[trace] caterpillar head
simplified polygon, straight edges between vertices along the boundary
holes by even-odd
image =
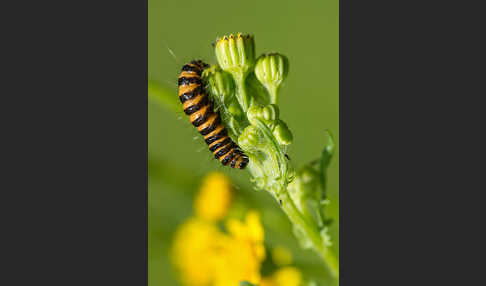
[[[191,64],[193,64],[197,66],[202,70],[209,67],[209,65],[205,63],[201,60],[193,60],[192,59]]]

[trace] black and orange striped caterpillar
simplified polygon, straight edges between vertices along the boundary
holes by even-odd
[[[209,145],[209,149],[220,162],[225,166],[229,164],[233,168],[244,169],[249,161],[248,157],[230,138],[226,129],[222,123],[219,113],[213,111],[213,104],[206,92],[201,79],[202,71],[209,66],[200,60],[196,61],[192,61],[182,67],[181,73],[178,79],[179,93],[179,98],[183,106],[185,114],[190,116],[190,121],[204,137],[206,144]]]

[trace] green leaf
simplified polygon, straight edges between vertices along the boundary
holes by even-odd
[[[179,112],[181,109],[180,103],[178,100],[178,96],[176,92],[172,91],[165,87],[149,79],[148,82],[148,96],[155,101],[161,105],[173,111]]]
[[[327,169],[334,154],[335,145],[332,133],[328,130],[327,129],[328,137],[328,141],[324,148],[322,152],[320,164],[320,177],[322,189],[322,199],[326,199],[327,174]]]

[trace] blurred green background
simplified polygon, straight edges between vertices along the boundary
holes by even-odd
[[[289,58],[290,71],[280,96],[280,113],[294,134],[294,142],[288,153],[295,167],[319,157],[326,140],[326,129],[331,130],[339,147],[339,117],[338,76],[339,71],[338,36],[338,0],[310,1],[202,1],[148,0],[148,78],[161,86],[162,92],[171,93],[177,101],[176,81],[182,64],[193,59],[202,59],[211,64],[216,63],[211,44],[219,36],[237,32],[250,33],[255,36],[257,54],[274,51],[285,54]],[[293,236],[288,221],[268,193],[252,191],[248,172],[222,167],[212,156],[198,134],[181,110],[176,112],[150,96],[148,108],[149,194],[149,285],[180,285],[172,269],[168,254],[173,232],[192,212],[192,199],[199,186],[200,180],[207,172],[217,170],[228,174],[238,188],[238,198],[255,207],[262,213],[267,249],[279,243],[292,249],[296,266],[302,269],[304,276],[314,277],[323,285],[338,285],[329,276],[319,258],[313,252],[300,250]],[[327,210],[335,222],[332,227],[333,250],[338,256],[338,211],[339,149],[338,147],[329,170],[328,192],[331,203]]]

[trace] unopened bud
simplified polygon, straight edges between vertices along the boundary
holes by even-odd
[[[277,98],[277,93],[278,89],[287,76],[289,68],[288,59],[283,55],[276,53],[271,53],[260,56],[257,60],[255,68],[255,74],[258,80],[263,84],[270,94],[271,98],[271,103],[276,103]]]
[[[234,94],[234,83],[232,77],[227,73],[222,70],[216,65],[212,67],[205,70],[203,76],[207,80],[208,84],[209,92],[213,95],[220,99],[222,103],[226,103]]]
[[[251,150],[249,151],[256,149],[258,144],[259,144],[260,136],[258,128],[254,126],[250,125],[251,126],[246,127],[238,139],[238,144],[242,149],[247,150]]]
[[[262,109],[262,113],[264,120],[268,123],[272,123],[276,121],[279,117],[279,109],[277,105],[271,104],[266,106]]]
[[[263,107],[258,106],[254,105],[248,109],[247,114],[248,120],[249,120],[251,124],[257,125],[256,120],[256,119],[260,119],[272,129],[274,124],[275,124],[278,119],[279,115],[279,111],[278,106],[271,104],[272,105],[267,105]]]
[[[229,36],[225,36],[217,40],[215,46],[215,51],[218,63],[222,69],[233,74],[233,75],[238,74],[238,77],[242,77],[247,74],[250,69],[254,64],[255,60],[255,45],[253,36],[249,35],[243,35],[239,32],[236,36],[232,34]]]
[[[281,145],[289,145],[291,144],[293,140],[293,136],[291,132],[287,126],[284,122],[280,120],[274,130],[273,133],[275,137]]]

